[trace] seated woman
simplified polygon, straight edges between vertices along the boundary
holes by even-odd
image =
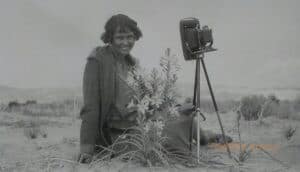
[[[125,129],[136,125],[136,114],[124,106],[129,103],[131,95],[135,92],[124,82],[128,76],[128,73],[138,67],[138,60],[130,55],[130,53],[135,43],[143,35],[134,20],[123,14],[119,14],[111,17],[105,24],[105,31],[100,39],[107,45],[95,48],[89,56],[88,56],[83,79],[83,93],[84,105],[80,114],[82,121],[80,133],[80,162],[89,162],[94,154],[98,151],[96,145],[100,145],[104,147],[108,146],[113,143],[116,137],[122,133]],[[192,125],[194,119],[189,115],[182,115],[179,120],[170,122],[164,127],[163,134],[167,136],[170,140],[168,146],[176,148],[189,149],[190,141],[191,125],[195,130],[197,125]],[[212,141],[220,141],[221,136],[208,131],[201,130],[201,143],[206,144]],[[181,111],[183,114],[189,112],[189,109]]]

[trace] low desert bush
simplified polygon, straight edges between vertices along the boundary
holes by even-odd
[[[266,97],[262,95],[252,95],[248,96],[242,97],[238,110],[238,114],[239,113],[243,116],[245,120],[255,120],[264,118],[269,116],[273,116],[284,119],[286,118],[295,119],[300,119],[299,113],[297,109],[298,99],[294,100],[280,100],[274,95],[270,95]]]
[[[44,103],[38,103],[34,100],[27,100],[26,103],[20,103],[17,101],[13,101],[9,102],[7,106],[6,111],[11,112],[17,112],[22,114],[26,116],[40,117],[44,116],[45,117],[57,117],[70,116],[79,117],[79,112],[82,104],[79,101],[75,100],[65,100],[60,102]]]
[[[242,115],[245,120],[257,120],[259,117],[259,113],[260,113],[262,109],[262,105],[266,102],[266,98],[262,95],[252,95],[243,97],[242,98],[240,102],[240,106],[238,110],[238,112]]]
[[[61,117],[70,115],[71,111],[65,107],[61,105],[53,106],[53,104],[49,104],[52,106],[47,106],[48,104],[36,104],[38,105],[33,105],[24,107],[21,109],[21,113],[24,115],[29,116],[35,116],[39,117],[43,116],[48,117]]]

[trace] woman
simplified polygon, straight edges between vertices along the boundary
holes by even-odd
[[[106,45],[102,47],[96,47],[88,58],[84,73],[83,82],[83,91],[84,105],[81,111],[81,115],[82,123],[80,133],[80,162],[89,162],[94,154],[102,148],[108,146],[113,142],[114,138],[122,133],[124,129],[136,125],[135,120],[136,114],[125,106],[130,101],[129,98],[135,92],[125,82],[128,73],[138,67],[138,63],[137,59],[131,56],[130,53],[136,42],[142,35],[141,31],[134,20],[123,14],[118,14],[111,17],[105,24],[105,31],[102,35],[101,39]],[[191,125],[193,118],[184,117],[176,122],[170,123],[165,127],[164,134],[173,139],[182,140],[174,145],[176,147],[188,147],[190,130],[188,129]],[[217,135],[206,132],[202,132],[202,142],[215,139]],[[181,132],[174,132],[173,128],[181,127]]]

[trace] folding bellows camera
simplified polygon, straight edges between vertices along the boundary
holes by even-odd
[[[199,20],[195,18],[185,18],[180,21],[180,31],[182,47],[185,60],[192,60],[197,58],[199,54],[206,53],[204,52],[216,51],[216,49],[212,47],[213,41],[212,32],[213,31],[207,27],[209,26],[203,26],[201,29]]]

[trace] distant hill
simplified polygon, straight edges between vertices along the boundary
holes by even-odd
[[[63,100],[68,99],[72,99],[77,98],[75,99],[81,98],[81,88],[17,88],[13,87],[3,86],[0,85],[0,103],[6,103],[10,101],[16,100],[20,102],[24,102],[27,100],[36,100],[39,102],[50,102]]]
[[[298,96],[300,96],[300,88],[293,87],[287,88],[289,87],[285,87],[263,88],[257,88],[243,87],[235,86],[217,85],[213,85],[213,89],[215,96],[217,100],[226,100],[230,99],[233,100],[238,100],[242,97],[247,95],[260,94],[267,95],[274,94],[280,99],[285,99],[290,100],[294,99]],[[193,95],[194,87],[193,83],[178,83],[177,86],[180,93],[183,97],[192,97]],[[210,96],[208,87],[206,83],[204,83],[199,87],[201,88],[200,97],[204,99],[210,99]]]

